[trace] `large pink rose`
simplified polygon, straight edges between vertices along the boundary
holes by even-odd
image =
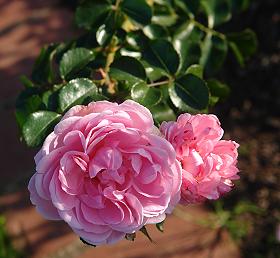
[[[232,180],[240,178],[237,174],[239,170],[236,166],[238,153],[237,152],[238,144],[233,141],[229,141],[221,140],[223,134],[223,130],[217,117],[213,115],[191,115],[187,113],[179,116],[177,122],[163,122],[160,129],[166,138],[173,146],[176,151],[177,159],[181,162],[183,170],[181,193],[181,203],[186,204],[200,202],[206,199],[218,199],[220,195],[231,190],[233,185]]]
[[[96,245],[107,243],[113,243],[123,238],[126,233],[132,233],[149,223],[158,223],[164,219],[166,213],[170,213],[180,199],[181,173],[181,167],[176,158],[174,150],[170,143],[158,135],[159,131],[154,126],[152,116],[146,108],[132,101],[126,101],[119,105],[105,101],[101,101],[84,106],[77,106],[70,109],[56,126],[54,130],[46,139],[41,150],[35,157],[36,167],[36,172],[30,180],[29,187],[32,202],[40,213],[48,219],[66,221],[75,232],[89,243]]]

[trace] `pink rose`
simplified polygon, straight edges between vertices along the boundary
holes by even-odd
[[[151,114],[146,108],[135,102],[128,100],[119,105],[105,101],[91,103],[87,106],[76,106],[70,109],[56,126],[54,130],[46,139],[42,148],[35,157],[36,171],[28,184],[32,202],[40,213],[48,219],[66,221],[75,232],[89,243],[96,245],[107,243],[113,243],[123,238],[126,233],[132,233],[149,223],[157,223],[163,221],[166,213],[170,213],[180,199],[181,173],[181,167],[176,158],[174,150],[170,143],[158,135],[159,131],[154,126]]]
[[[192,203],[201,202],[207,199],[218,199],[220,195],[231,190],[233,185],[232,181],[240,177],[236,174],[240,171],[236,168],[238,152],[237,154],[238,143],[231,141],[221,140],[223,134],[223,130],[217,117],[213,115],[191,115],[187,113],[179,116],[177,122],[163,122],[160,128],[165,137],[173,146],[176,151],[177,159],[181,162],[183,170],[181,193],[181,203],[185,204]]]

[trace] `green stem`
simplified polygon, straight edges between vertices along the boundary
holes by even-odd
[[[225,35],[217,31],[207,27],[201,23],[193,19],[191,19],[190,22],[194,24],[194,26],[198,27],[199,29],[207,34],[211,34],[215,35],[220,38],[222,39],[226,39]]]
[[[117,0],[116,3],[112,8],[113,10],[117,10],[118,9],[120,4],[122,0]]]
[[[166,81],[162,81],[153,83],[146,85],[149,87],[154,87],[166,84],[169,84],[173,81],[171,80],[164,80]]]

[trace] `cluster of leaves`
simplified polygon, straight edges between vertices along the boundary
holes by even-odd
[[[214,207],[214,211],[212,215],[206,220],[200,221],[200,224],[211,227],[211,228],[221,230],[217,232],[221,232],[223,230],[227,230],[230,234],[232,238],[238,242],[244,239],[252,230],[253,222],[249,217],[253,214],[260,216],[264,214],[264,210],[252,203],[253,202],[243,200],[238,202],[235,206],[230,208],[231,209],[226,208],[222,200],[220,200],[213,203]]]
[[[151,110],[156,123],[166,120],[174,120],[179,113],[186,112],[207,112],[208,108],[227,97],[229,90],[227,85],[214,78],[224,63],[230,49],[241,66],[245,60],[253,54],[256,48],[256,36],[249,28],[241,32],[229,33],[223,33],[217,30],[224,23],[228,22],[233,14],[246,8],[249,0],[88,0],[83,0],[77,7],[75,15],[76,24],[81,28],[84,34],[77,39],[67,43],[55,44],[43,48],[34,66],[30,81],[26,76],[21,79],[26,88],[18,98],[16,109],[16,117],[24,139],[28,146],[39,146],[49,132],[67,110],[74,105],[87,103],[91,101],[106,99],[112,101],[120,102],[126,99],[133,99]]]
[[[20,258],[24,256],[14,248],[12,244],[11,240],[8,235],[5,228],[5,221],[4,217],[0,216],[0,258]]]

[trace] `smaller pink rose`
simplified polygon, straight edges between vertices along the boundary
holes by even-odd
[[[185,204],[201,202],[207,199],[218,199],[220,195],[230,191],[233,186],[232,180],[240,178],[237,174],[239,171],[236,165],[238,156],[237,149],[239,145],[233,141],[221,140],[223,134],[223,130],[217,117],[213,115],[191,115],[187,113],[179,116],[177,122],[163,122],[159,129],[165,137],[173,146],[176,151],[177,160],[181,163],[183,170],[181,192],[181,203]]]

